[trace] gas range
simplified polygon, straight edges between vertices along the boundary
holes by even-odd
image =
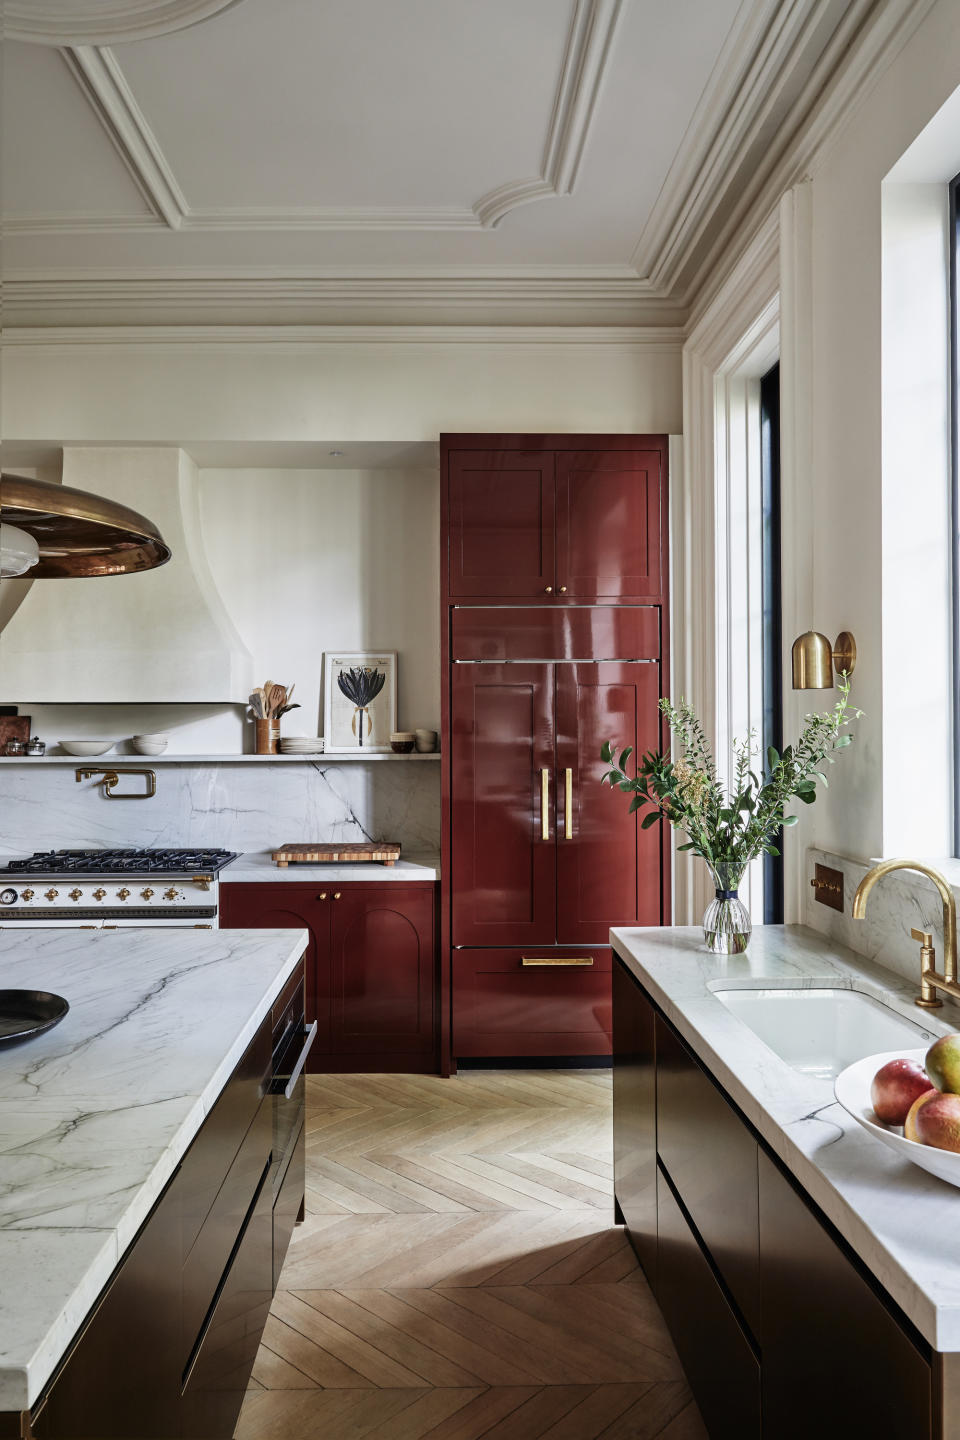
[[[139,849],[61,850],[38,853],[0,867],[0,926],[18,923],[41,927],[109,928],[133,926],[217,928],[219,875],[223,868],[237,858],[237,853],[214,849]]]

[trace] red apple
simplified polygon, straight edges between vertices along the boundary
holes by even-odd
[[[960,1152],[960,1095],[949,1093],[940,1093],[919,1108],[916,1118],[917,1136],[921,1143],[954,1152]]]
[[[871,1100],[876,1116],[882,1123],[902,1126],[913,1103],[919,1096],[933,1088],[931,1081],[923,1068],[917,1062],[906,1059],[895,1059],[885,1064],[876,1074],[871,1085]]]
[[[931,1088],[919,1096],[914,1102],[910,1109],[904,1122],[904,1138],[921,1144],[917,1128],[917,1117],[920,1111],[929,1102],[941,1094],[937,1089]]]

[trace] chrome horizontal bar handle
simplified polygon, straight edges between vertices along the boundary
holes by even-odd
[[[589,967],[594,965],[594,956],[556,957],[534,957],[522,956],[521,961],[522,967]]]

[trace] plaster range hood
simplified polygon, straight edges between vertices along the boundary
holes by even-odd
[[[252,660],[223,605],[211,573],[202,539],[197,468],[192,459],[178,448],[67,447],[63,452],[62,483],[91,491],[150,515],[170,548],[173,558],[156,569],[128,575],[32,583],[28,577],[2,580],[3,587],[24,587],[26,593],[0,634],[0,701],[23,703],[156,703],[169,702],[244,703],[252,687]]]

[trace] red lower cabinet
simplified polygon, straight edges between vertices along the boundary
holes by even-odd
[[[339,884],[280,882],[222,884],[221,891],[221,923],[224,928],[307,928],[312,939],[307,953],[306,1020],[319,1022],[318,1038],[308,1062],[312,1072],[432,1072],[438,1069],[435,916],[437,887],[431,882],[360,882]]]
[[[458,1057],[605,1055],[611,1052],[611,952],[607,947],[577,948],[529,947],[519,949],[474,949],[454,951],[452,983],[455,997],[453,1024],[453,1054]]]

